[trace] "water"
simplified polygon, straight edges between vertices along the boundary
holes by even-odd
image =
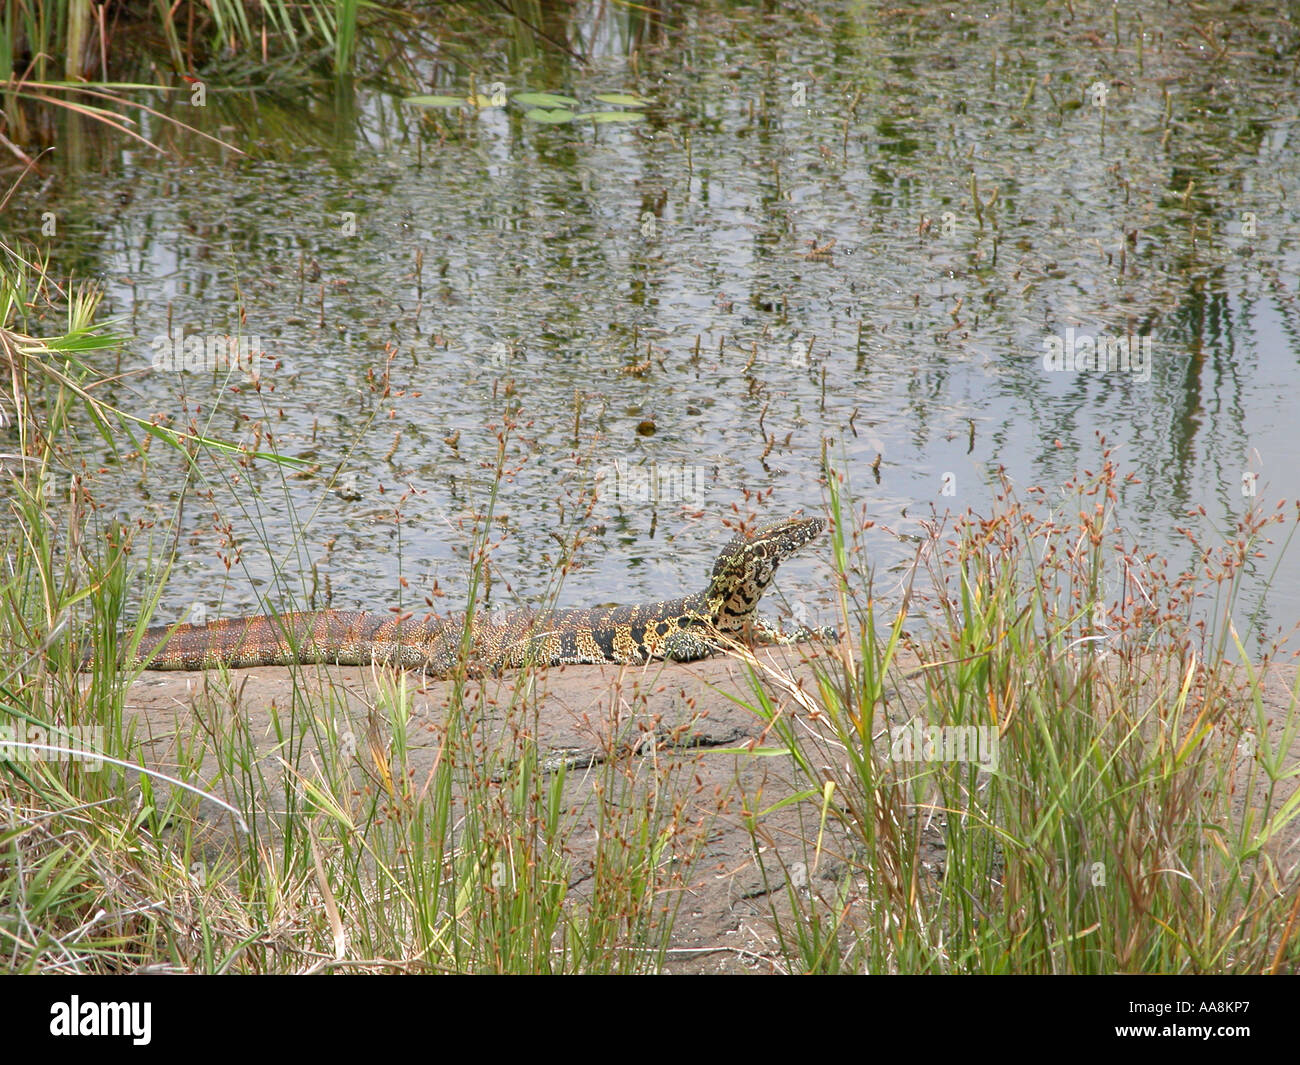
[[[1123,5],[1117,31],[1110,4],[1067,11],[1014,4],[983,10],[825,3],[795,12],[704,4],[664,14],[657,30],[626,11],[579,3],[564,31],[591,63],[506,46],[487,33],[474,60],[479,91],[560,91],[580,101],[575,111],[641,110],[641,122],[541,124],[514,103],[473,112],[415,108],[372,86],[340,100],[329,86],[257,101],[215,90],[206,109],[159,97],[154,105],[242,148],[244,157],[148,122],[173,154],[121,149],[63,169],[42,197],[30,181],[8,207],[7,227],[56,209],[55,268],[102,277],[108,305],[132,335],[114,398],[133,412],[303,461],[298,469],[201,457],[193,469],[155,444],[147,468],[109,462],[95,483],[99,501],[179,552],[161,612],[240,612],[306,598],[347,608],[421,603],[435,583],[449,605],[464,597],[472,516],[487,507],[503,425],[507,474],[497,485],[493,601],[535,601],[550,591],[565,539],[586,537],[559,594],[564,606],[629,601],[699,590],[733,512],[767,518],[823,508],[823,452],[880,524],[868,541],[877,571],[896,580],[931,509],[987,512],[999,466],[1019,488],[1051,487],[1099,463],[1100,433],[1139,482],[1120,498],[1120,520],[1136,543],[1182,564],[1192,556],[1181,527],[1227,530],[1246,507],[1300,497],[1295,396],[1300,389],[1297,289],[1296,28],[1288,13],[1216,2],[1182,14],[1161,3]],[[153,368],[165,337],[254,337],[256,376]],[[1300,562],[1272,548],[1247,587],[1242,609],[1270,629],[1300,618]],[[1082,337],[1132,339],[1151,359],[1127,371],[1047,371],[1046,346]],[[789,564],[784,590],[815,616],[830,603],[825,546]],[[422,92],[467,93],[467,68],[431,58]],[[611,91],[645,98],[643,110],[595,100]]]

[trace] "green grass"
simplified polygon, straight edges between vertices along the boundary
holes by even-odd
[[[1066,518],[1017,500],[1006,486],[992,518],[957,522],[946,550],[935,540],[923,581],[940,593],[932,603],[909,589],[904,607],[879,625],[867,575],[850,571],[844,522],[837,523],[835,550],[843,580],[842,623],[851,636],[853,665],[819,670],[817,694],[807,695],[776,673],[757,674],[752,706],[790,752],[802,778],[810,831],[772,870],[773,916],[789,970],[956,973],[1248,973],[1297,971],[1300,893],[1295,857],[1300,805],[1293,754],[1300,718],[1294,689],[1281,716],[1265,708],[1259,675],[1236,640],[1229,613],[1248,557],[1282,513],[1245,515],[1224,552],[1206,552],[1204,571],[1168,576],[1159,562],[1124,544],[1113,515],[1123,478],[1106,452],[1102,472],[1067,486]],[[976,759],[928,760],[894,741],[911,724],[995,730],[998,756],[990,773]],[[767,842],[760,810],[750,819],[756,847]],[[807,875],[821,864],[842,870],[830,882]],[[1208,600],[1217,612],[1197,624],[1192,607]],[[905,647],[916,667],[906,674],[896,667]],[[832,505],[840,514],[839,481],[831,476]],[[800,703],[797,714],[781,710],[777,696]],[[913,627],[935,635],[907,639]]]
[[[140,132],[145,126],[174,125],[221,144],[226,151],[242,151],[172,117],[167,103],[156,109],[140,100],[170,93],[189,98],[198,80],[205,96],[254,82],[293,80],[324,71],[342,79],[353,76],[359,44],[366,46],[367,69],[409,73],[412,63],[401,38],[415,20],[401,9],[341,0],[294,4],[279,0],[219,0],[175,6],[163,0],[116,5],[108,17],[99,19],[88,0],[13,0],[0,6],[0,135],[9,149],[34,168],[44,146],[55,140],[58,120],[91,119],[102,127],[165,153],[159,140],[149,140]]]
[[[106,59],[122,63],[124,54],[140,56],[151,46],[165,53],[175,72],[191,72],[217,54],[243,53],[258,57],[294,55],[310,59],[316,52],[332,52],[335,74],[351,73],[359,26],[406,20],[400,8],[360,3],[356,0],[314,0],[306,4],[292,4],[282,0],[265,0],[256,4],[228,0],[174,5],[158,0],[120,4],[109,19],[97,20],[88,0],[14,0],[0,9],[0,72],[44,83],[63,77],[72,82],[93,77],[108,81],[115,74],[102,68]]]

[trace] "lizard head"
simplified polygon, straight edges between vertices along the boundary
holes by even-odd
[[[825,522],[818,518],[792,518],[761,525],[748,536],[739,533],[725,547],[714,565],[709,586],[704,595],[716,628],[722,633],[740,633],[754,616],[759,600],[773,579],[780,563],[814,538],[825,528]]]

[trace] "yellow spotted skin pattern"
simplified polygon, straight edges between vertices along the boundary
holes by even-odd
[[[712,655],[731,641],[749,644],[793,641],[816,636],[833,638],[833,631],[801,629],[786,635],[758,618],[755,608],[783,560],[821,533],[825,522],[816,518],[792,518],[763,525],[748,536],[736,535],[717,558],[706,590],[687,597],[641,605],[545,611],[475,612],[466,663],[469,673],[495,672],[528,664],[643,663],[653,659],[689,661]],[[198,670],[210,668],[322,663],[363,666],[375,662],[442,676],[452,671],[461,659],[466,617],[325,610],[222,620],[206,625],[163,626],[148,629],[129,664],[157,670]]]

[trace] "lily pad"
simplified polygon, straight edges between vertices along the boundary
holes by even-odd
[[[448,108],[465,106],[467,102],[465,98],[445,95],[417,95],[404,98],[403,102],[414,106]]]
[[[571,97],[545,92],[524,92],[513,97],[514,102],[530,108],[565,108],[578,105],[579,101]]]
[[[524,117],[529,120],[540,123],[553,124],[570,123],[578,117],[574,112],[564,109],[547,109],[535,108],[526,112]]]
[[[602,93],[593,97],[598,101],[618,106],[637,107],[643,107],[648,105],[649,101],[643,99],[633,95],[622,93]]]
[[[642,112],[600,111],[586,114],[581,117],[588,118],[597,123],[627,123],[641,121],[646,117]]]

